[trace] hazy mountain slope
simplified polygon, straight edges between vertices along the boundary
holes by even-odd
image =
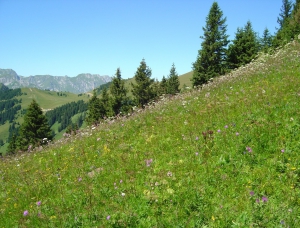
[[[14,71],[10,69],[0,69],[0,82],[10,88],[17,88],[28,87],[37,88],[42,90],[61,91],[66,91],[74,93],[82,93],[87,92],[101,85],[111,81],[111,77],[107,76],[101,76],[98,74],[80,74],[75,77],[62,76],[40,75],[30,76],[28,77],[20,76]]]

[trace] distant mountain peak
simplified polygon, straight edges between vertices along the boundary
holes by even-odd
[[[28,76],[29,77],[19,76],[13,69],[0,69],[0,82],[9,88],[15,89],[13,88],[31,87],[40,89],[44,90],[57,91],[66,91],[74,93],[82,93],[90,91],[99,86],[106,83],[111,81],[112,77],[105,75],[102,76],[98,74],[82,73],[75,77],[63,76],[42,75]]]

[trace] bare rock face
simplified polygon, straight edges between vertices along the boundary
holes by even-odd
[[[99,86],[109,82],[113,79],[111,77],[106,75],[102,76],[98,74],[91,74],[87,73],[81,74],[75,77],[61,76],[41,75],[29,76],[30,77],[19,76],[14,70],[10,69],[0,69],[0,82],[9,88],[15,89],[16,88],[29,87],[36,88],[44,90],[57,91],[65,91],[75,93],[84,93],[90,91]]]

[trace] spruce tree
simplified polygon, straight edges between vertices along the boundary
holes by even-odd
[[[43,139],[46,138],[51,141],[52,137],[51,130],[48,124],[48,121],[42,110],[38,104],[34,99],[29,106],[26,113],[24,117],[24,122],[20,125],[19,135],[17,140],[18,148],[22,150],[27,150],[28,146],[34,147],[42,144],[45,143]]]
[[[102,119],[105,119],[103,118],[108,117],[113,116],[113,112],[111,103],[111,99],[108,93],[108,89],[106,88],[107,87],[103,88],[100,99],[100,114]]]
[[[158,95],[166,94],[167,92],[167,85],[168,87],[167,83],[168,83],[166,78],[165,77],[164,75],[160,83],[160,94]]]
[[[136,83],[131,83],[132,87],[132,92],[135,99],[136,104],[140,107],[143,107],[155,97],[155,94],[152,87],[151,87],[154,82],[154,79],[151,79],[152,72],[151,70],[146,64],[145,60],[144,59],[140,62],[140,66],[138,67],[134,77]]]
[[[260,47],[262,51],[267,52],[272,45],[273,36],[270,33],[268,29],[269,28],[265,28],[264,33],[263,31],[263,35],[260,41],[260,46],[262,47]]]
[[[292,2],[289,0],[282,0],[282,8],[281,6],[279,17],[278,16],[277,21],[279,25],[280,26],[278,30],[281,30],[286,22],[290,18],[293,6]]]
[[[124,106],[126,102],[127,98],[127,90],[125,87],[124,80],[122,80],[120,68],[117,68],[117,70],[115,76],[112,81],[110,87],[110,92],[112,96],[112,109],[115,115],[119,114],[122,110],[122,106]]]
[[[89,101],[88,106],[88,111],[87,115],[85,119],[89,126],[90,125],[95,124],[99,123],[99,122],[101,118],[101,109],[102,109],[100,104],[100,100],[97,96],[95,89],[91,98]]]
[[[244,28],[238,28],[233,41],[233,44],[230,44],[228,50],[228,57],[227,61],[228,63],[228,67],[231,69],[237,68],[243,65],[248,63],[253,59],[255,58],[258,52],[259,48],[259,42],[257,38],[256,34],[253,30],[252,25],[250,21],[248,21]]]
[[[179,92],[180,90],[179,88],[180,84],[177,72],[176,71],[175,65],[173,62],[171,69],[170,68],[170,73],[167,80],[167,93],[170,94],[174,95],[175,94]]]
[[[223,13],[219,7],[217,2],[214,2],[209,12],[209,14],[206,18],[206,25],[203,29],[205,35],[200,37],[203,41],[201,45],[202,49],[199,49],[197,59],[193,65],[193,76],[192,80],[193,86],[198,86],[203,84],[207,82],[211,78],[220,75],[224,74],[226,71],[226,47],[229,42],[228,37],[226,34],[226,18],[223,17]]]
[[[281,26],[276,34],[274,39],[273,40],[273,46],[276,47],[283,45],[289,42],[297,36],[299,35],[300,31],[300,1],[296,0],[295,5],[294,3],[293,8],[291,12],[290,7],[291,2],[289,1],[285,1],[283,0],[283,5],[281,9],[280,17],[278,22]],[[288,7],[284,5],[288,4]]]
[[[17,148],[17,144],[16,139],[17,141],[16,135],[13,133],[10,140],[7,150],[8,155],[9,154],[13,154],[16,153]]]

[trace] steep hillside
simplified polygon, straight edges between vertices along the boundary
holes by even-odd
[[[300,93],[300,44],[295,42],[286,46],[271,56],[263,56],[249,64],[225,76],[217,78],[210,84],[198,91],[193,90],[170,99],[164,99],[154,105],[138,111],[130,117],[111,121],[83,131],[75,137],[67,138],[46,149],[2,159],[0,166],[0,227],[7,227],[253,227],[300,227],[300,177],[300,113],[299,109]]]
[[[21,91],[22,95],[13,98],[23,101],[19,104],[21,105],[21,109],[15,117],[15,122],[22,123],[23,121],[23,117],[22,110],[26,109],[34,98],[37,102],[45,112],[51,110],[55,108],[74,101],[75,102],[81,100],[88,102],[89,98],[89,94],[75,94],[68,92],[58,92],[41,90],[34,88],[22,88]],[[6,142],[9,135],[9,127],[10,125],[7,120],[6,124],[0,125],[0,140]],[[0,152],[4,153],[6,150],[7,144],[2,145],[4,146],[0,146]]]
[[[0,69],[0,82],[10,88],[19,88],[28,87],[37,88],[42,90],[59,91],[66,91],[74,93],[84,93],[89,91],[101,85],[111,81],[111,77],[107,76],[101,76],[98,74],[80,74],[75,77],[62,76],[40,75],[30,76],[28,77],[20,76],[14,71],[10,69]]]

